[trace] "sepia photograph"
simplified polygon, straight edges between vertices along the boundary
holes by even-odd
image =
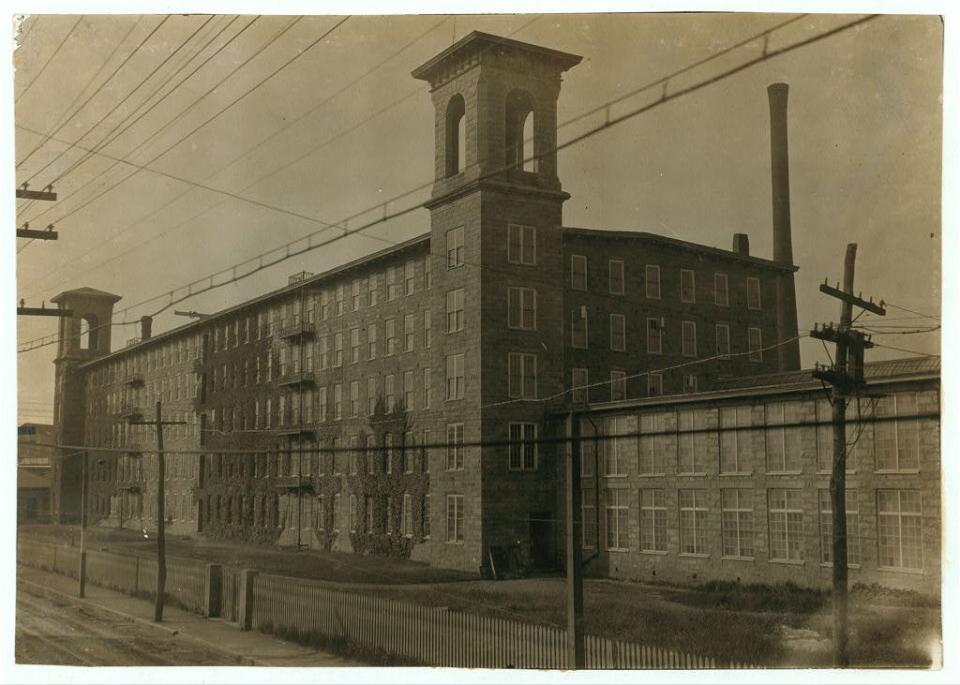
[[[45,665],[69,679],[122,677],[114,667],[234,667],[201,672],[251,682],[281,682],[267,667],[306,667],[308,679],[334,680],[354,668],[401,667],[395,678],[459,678],[473,669],[517,669],[565,677],[583,671],[702,672],[812,669],[818,683],[858,668],[941,675],[955,652],[944,648],[947,506],[941,462],[945,31],[953,22],[935,14],[708,11],[436,14],[211,13],[197,12],[62,12],[9,14],[6,168],[15,184],[16,247],[9,250],[9,378],[8,446],[16,451],[16,514],[8,500],[10,656],[18,678],[43,678]],[[182,671],[150,670],[165,682],[202,682]]]

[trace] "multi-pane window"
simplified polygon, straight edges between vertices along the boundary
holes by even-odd
[[[613,551],[621,551],[629,549],[629,491],[621,489],[607,489],[605,501],[606,509],[606,549]]]
[[[665,412],[643,414],[640,418],[640,435],[638,457],[638,472],[642,475],[662,475],[665,471],[665,457],[676,452],[676,437],[671,431],[668,435],[669,422],[673,415]]]
[[[394,374],[387,374],[384,378],[384,398],[385,410],[387,413],[394,411],[396,402],[395,379]]]
[[[698,376],[695,374],[683,374],[683,383],[682,387],[684,393],[696,393],[698,390]]]
[[[655,317],[649,317],[647,320],[647,352],[650,354],[662,354],[662,319]]]
[[[411,260],[406,262],[404,266],[404,292],[406,296],[412,295],[415,291],[415,262]]]
[[[509,434],[510,438],[508,468],[512,470],[535,470],[537,466],[537,428],[536,424],[527,422],[515,422],[509,424]]]
[[[832,472],[833,456],[833,440],[832,407],[829,399],[821,399],[816,401],[815,407],[817,424],[816,429],[817,459],[817,468],[819,472]],[[847,467],[851,471],[850,459],[848,454]]]
[[[380,286],[379,275],[377,272],[369,275],[367,284],[368,302],[368,306],[376,306],[379,302]]]
[[[356,532],[357,510],[357,499],[356,495],[350,495],[349,502],[349,528],[351,532]]]
[[[395,265],[387,268],[387,297],[388,301],[392,301],[401,296],[401,287],[404,274],[402,265]]]
[[[365,498],[365,532],[370,533],[374,533],[374,515],[375,511],[373,498],[369,496]]]
[[[760,282],[758,278],[752,277],[748,277],[746,281],[747,299],[747,308],[750,310],[761,310],[761,303]]]
[[[754,516],[751,490],[745,489],[730,488],[721,490],[721,515],[722,553],[724,557],[739,558],[752,558],[754,554]]]
[[[721,358],[729,358],[730,352],[730,331],[729,324],[723,323],[717,323],[715,327],[716,337],[716,354]]]
[[[361,354],[360,331],[360,328],[354,328],[350,330],[351,359],[351,363],[359,363]]]
[[[748,345],[749,355],[748,357],[751,362],[762,362],[762,336],[760,328],[750,327],[748,330]]]
[[[334,385],[334,420],[341,420],[343,415],[342,398],[342,385],[338,383]]]
[[[430,348],[432,344],[432,315],[431,310],[427,309],[423,311],[423,324],[424,346],[426,348]]]
[[[361,283],[360,279],[356,278],[352,280],[351,295],[351,303],[352,311],[359,311],[361,304]]]
[[[329,313],[329,291],[323,290],[320,294],[320,320],[327,320]],[[269,331],[268,325],[265,320],[261,321],[258,314],[259,330],[260,337],[267,335]]]
[[[688,475],[702,475],[706,474],[708,458],[708,441],[712,439],[715,445],[715,436],[710,436],[702,430],[707,427],[707,414],[703,412],[696,412],[692,410],[677,411],[678,432],[677,439],[677,456],[678,460],[677,469],[679,474]]]
[[[610,370],[610,400],[613,401],[625,400],[627,396],[626,385],[626,372],[619,370]]]
[[[509,352],[508,357],[508,396],[512,398],[537,399],[537,355],[530,353]]]
[[[608,262],[608,286],[610,294],[617,295],[623,295],[625,291],[624,282],[624,264],[623,260],[615,259],[610,259]]]
[[[603,423],[603,434],[609,438],[601,442],[604,458],[604,477],[621,477],[627,475],[627,464],[637,455],[637,443],[635,435],[637,431],[637,420],[635,416],[607,417]]]
[[[446,466],[447,470],[462,470],[464,467],[464,425],[461,423],[447,424],[446,437]]]
[[[318,420],[322,422],[327,420],[327,387],[320,387],[317,392],[317,406]]]
[[[680,533],[680,554],[707,555],[707,529],[706,522],[708,511],[705,489],[680,489],[678,493]]]
[[[658,265],[645,265],[645,297],[652,299],[661,299],[660,267]]]
[[[429,409],[432,402],[432,373],[430,367],[424,367],[422,373],[423,409]]]
[[[377,395],[376,378],[371,376],[367,381],[367,393],[368,415],[372,416],[376,413]]]
[[[922,516],[920,491],[914,490],[891,490],[877,490],[878,566],[885,568],[919,570],[923,569],[922,540]]]
[[[571,377],[572,397],[572,401],[576,404],[584,403],[588,401],[589,392],[588,385],[588,369],[584,368],[573,368]]]
[[[797,489],[770,489],[768,494],[769,529],[770,533],[770,561],[802,561],[804,557],[802,540],[803,532],[803,513],[801,501],[801,491]]]
[[[685,303],[693,303],[696,301],[695,292],[695,271],[681,268],[680,273],[681,280],[680,297],[681,301]]]
[[[610,349],[613,351],[626,351],[626,331],[625,316],[621,314],[610,314]]]
[[[334,354],[333,367],[341,367],[343,363],[343,335],[340,331],[334,334]]]
[[[408,411],[414,409],[414,394],[415,390],[414,385],[414,372],[411,370],[403,372],[403,399],[404,409]]]
[[[537,324],[537,305],[536,290],[531,288],[509,287],[508,292],[508,327],[512,329],[529,330],[536,330]]]
[[[581,514],[582,546],[588,549],[594,549],[597,544],[597,537],[598,533],[597,529],[596,508],[596,491],[591,488],[584,488],[581,492]]]
[[[401,531],[404,536],[408,537],[412,537],[413,533],[412,504],[412,496],[408,493],[404,493],[402,498],[401,521]]]
[[[765,432],[766,448],[766,468],[768,473],[798,473],[802,470],[803,456],[801,427],[797,426],[788,427],[784,424],[793,424],[800,423],[802,418],[802,404],[798,402],[771,402],[764,405],[767,427]]]
[[[645,489],[640,491],[640,552],[667,552],[666,501],[664,490],[660,489]]]
[[[571,255],[571,289],[581,291],[587,291],[587,258],[583,255]]]
[[[431,263],[431,258],[429,254],[423,258],[424,290],[429,290],[432,284]]]
[[[464,327],[464,291],[461,287],[447,292],[446,297],[447,332],[450,333],[461,331]]]
[[[682,321],[681,328],[681,351],[683,356],[688,357],[697,357],[696,323],[692,321]]]
[[[729,306],[729,291],[727,274],[723,273],[714,273],[714,295],[715,305],[720,306]]]
[[[721,407],[720,412],[720,473],[749,473],[751,469],[751,444],[753,437],[750,427],[752,423],[752,408],[748,406],[739,406],[735,407]]]
[[[415,314],[406,314],[404,317],[404,352],[409,352],[413,351],[415,342]]]
[[[447,495],[446,502],[446,542],[451,543],[462,543],[464,540],[463,534],[464,512],[464,495]]]
[[[446,360],[446,400],[456,400],[463,399],[465,387],[464,364],[464,353],[447,355]]]
[[[359,381],[355,380],[350,382],[350,416],[355,417],[359,416],[360,408]]]
[[[516,264],[536,265],[536,234],[535,227],[509,224],[508,229],[508,243],[507,247],[508,257],[508,262]]]
[[[464,227],[457,227],[446,232],[446,240],[447,268],[450,269],[463,266],[464,262]]]
[[[421,517],[422,535],[424,539],[430,538],[430,494],[424,494],[422,501],[422,513]]]
[[[339,316],[343,314],[344,310],[344,284],[337,284],[335,291],[335,307],[336,315]]]
[[[372,360],[376,359],[377,353],[377,337],[378,331],[376,323],[372,323],[367,325],[366,340],[367,338],[368,360]]]
[[[917,393],[897,393],[877,400],[875,415],[882,419],[874,424],[876,467],[877,471],[902,471],[911,472],[919,470],[919,427],[917,417]]]
[[[847,529],[846,536],[847,560],[849,565],[859,565],[862,559],[859,526],[860,517],[858,491],[854,489],[846,489],[845,496]],[[821,548],[821,563],[833,563],[833,521],[831,493],[829,489],[818,489]]]
[[[385,329],[386,347],[385,356],[390,356],[396,354],[397,350],[397,332],[396,319],[392,318],[385,319]]]
[[[572,309],[571,316],[571,347],[579,349],[587,349],[588,345],[588,326],[586,314],[586,307]]]

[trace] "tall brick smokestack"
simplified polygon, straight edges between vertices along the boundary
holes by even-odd
[[[784,83],[774,83],[768,87],[771,124],[771,175],[773,231],[773,261],[793,268],[793,258],[791,228],[789,166],[787,111],[789,86]],[[777,348],[780,371],[800,369],[798,328],[794,270],[781,272],[777,278],[776,307],[778,342],[792,341]]]

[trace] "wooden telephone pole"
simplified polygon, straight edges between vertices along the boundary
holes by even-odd
[[[853,242],[847,246],[844,262],[843,287],[831,287],[826,282],[820,286],[820,291],[842,301],[839,327],[831,324],[810,331],[811,337],[836,344],[835,361],[832,367],[817,366],[812,373],[814,377],[832,385],[831,393],[833,436],[833,465],[830,482],[831,507],[833,522],[832,556],[833,560],[833,606],[834,666],[841,667],[849,666],[847,619],[848,559],[847,555],[846,486],[845,480],[847,455],[846,430],[846,414],[847,398],[860,392],[864,386],[864,350],[874,346],[864,334],[852,328],[852,309],[854,305],[879,315],[885,315],[884,303],[876,304],[853,295],[854,271],[857,245]]]
[[[569,457],[566,461],[566,582],[567,618],[567,652],[569,669],[581,670],[585,668],[585,651],[583,605],[582,533],[581,506],[581,454],[580,417],[571,409],[568,419]]]
[[[159,399],[156,403],[155,421],[130,421],[131,425],[147,425],[155,427],[157,439],[157,458],[158,474],[157,497],[157,576],[154,621],[158,623],[162,621],[166,578],[165,545],[165,461],[163,442],[163,427],[169,425],[185,425],[184,421],[163,421],[162,416],[162,404]]]

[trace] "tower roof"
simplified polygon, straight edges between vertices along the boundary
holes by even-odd
[[[53,303],[58,303],[69,297],[91,297],[95,298],[108,299],[112,302],[118,302],[123,297],[107,292],[88,287],[64,291],[50,299]]]
[[[498,48],[502,52],[509,52],[530,56],[546,62],[552,62],[558,71],[564,71],[578,64],[582,60],[581,56],[482,32],[473,31],[413,71],[411,75],[420,80],[433,81],[439,69],[445,64],[469,54],[474,54],[478,51],[491,48]]]

